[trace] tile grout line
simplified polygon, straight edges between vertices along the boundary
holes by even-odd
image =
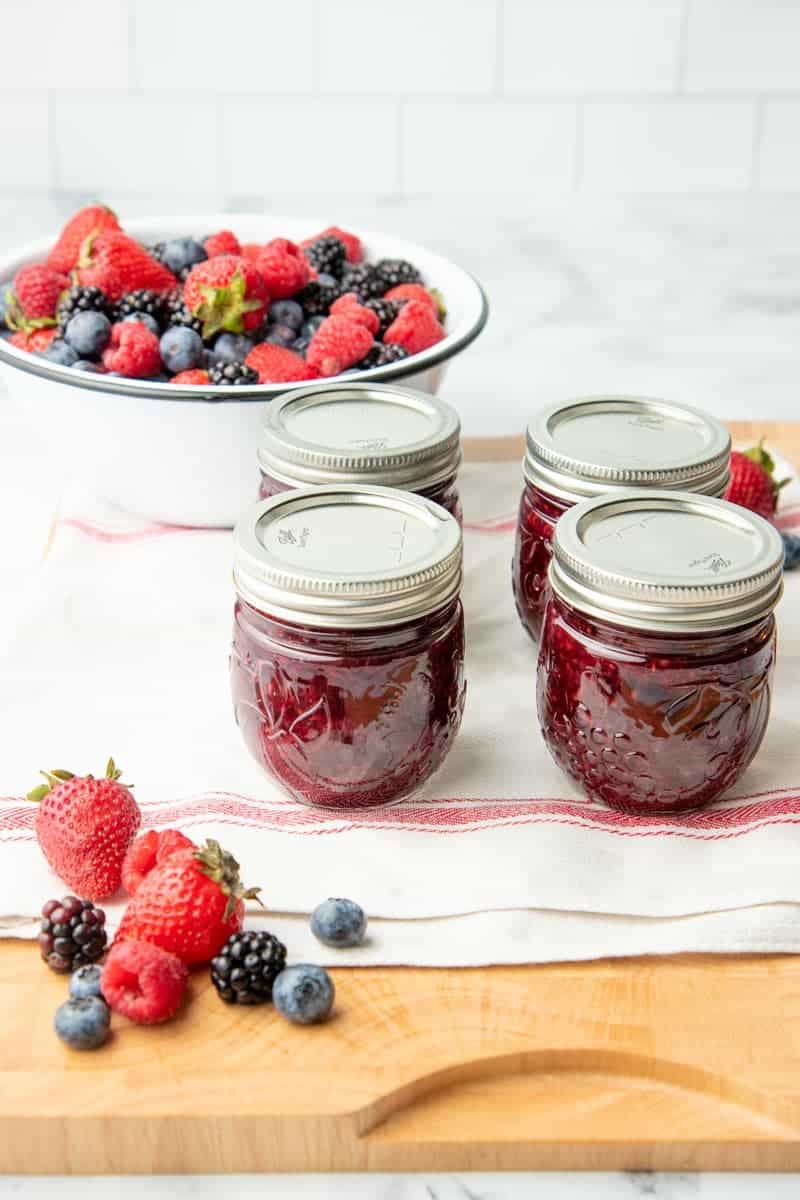
[[[400,196],[404,195],[405,158],[405,119],[404,104],[402,100],[398,99],[396,104],[395,127],[395,195]]]
[[[572,179],[572,191],[577,192],[582,189],[584,170],[584,130],[585,102],[579,98],[576,102],[575,114],[573,178]]]
[[[503,95],[505,62],[504,47],[505,25],[505,0],[496,0],[496,9],[495,32],[496,40],[494,69],[495,73],[494,84],[494,95]]]
[[[760,161],[765,119],[765,104],[764,97],[759,95],[755,98],[754,105],[750,175],[750,190],[760,190],[761,174],[761,165]]]
[[[136,36],[137,26],[135,8],[135,0],[127,0],[127,36],[128,40],[127,51],[128,81],[128,90],[135,92],[140,91],[137,66],[136,45]]]

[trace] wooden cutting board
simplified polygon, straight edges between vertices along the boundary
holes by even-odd
[[[551,1169],[800,1170],[800,956],[703,956],[464,970],[379,968],[334,970],[338,997],[335,1018],[317,1029],[292,1028],[271,1010],[228,1008],[218,1002],[203,972],[192,979],[192,1001],[175,1021],[155,1031],[118,1023],[111,1042],[98,1053],[70,1053],[50,1032],[52,1013],[65,994],[65,981],[45,970],[32,943],[0,944],[0,1171],[25,1173],[118,1173]],[[761,433],[800,463],[800,425],[736,425],[735,436],[744,440]],[[510,458],[520,453],[520,440],[473,442],[470,457]]]

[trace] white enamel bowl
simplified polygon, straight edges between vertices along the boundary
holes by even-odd
[[[17,349],[0,337],[0,368],[11,398],[43,437],[54,442],[63,461],[80,472],[100,496],[121,508],[157,521],[197,526],[231,526],[257,493],[256,444],[266,406],[274,396],[293,387],[289,383],[238,388],[181,386],[78,372]],[[448,259],[402,240],[375,233],[361,233],[368,258],[394,257],[408,259],[418,266],[426,282],[442,291],[448,309],[446,338],[432,348],[401,362],[347,376],[349,381],[391,381],[436,394],[448,360],[468,346],[483,329],[489,312],[485,295],[478,282]],[[146,243],[190,233],[200,237],[219,229],[232,228],[243,242],[263,242],[280,235],[299,241],[324,227],[325,223],[261,214],[216,213],[203,216],[168,217],[125,223],[126,230]],[[6,290],[20,266],[45,257],[52,240],[32,243],[0,258],[0,290]]]

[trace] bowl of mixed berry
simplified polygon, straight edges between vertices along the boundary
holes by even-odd
[[[475,339],[485,324],[488,304],[479,283],[448,259],[392,237],[259,214],[223,214],[122,223],[105,205],[90,205],[73,214],[57,237],[22,248],[0,260],[0,365],[11,397],[105,498],[128,510],[162,521],[196,525],[232,525],[257,488],[256,445],[266,406],[275,395],[313,381],[402,381],[419,390],[437,392],[446,363]]]

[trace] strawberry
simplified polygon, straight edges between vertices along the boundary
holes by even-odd
[[[345,293],[332,304],[329,311],[331,315],[344,317],[363,325],[373,336],[377,336],[380,328],[380,319],[377,313],[372,309],[362,305],[356,293]]]
[[[14,278],[14,293],[8,292],[8,307],[5,320],[10,329],[29,331],[56,325],[56,312],[59,299],[69,286],[69,279],[64,275],[53,271],[44,264],[32,264],[21,269]]]
[[[320,326],[311,339],[306,356],[307,365],[319,371],[322,377],[334,376],[362,359],[373,346],[373,337],[369,330],[363,325],[344,316],[329,316]]]
[[[74,275],[82,286],[98,286],[111,301],[118,301],[124,295],[140,289],[166,294],[178,285],[174,275],[148,253],[142,245],[122,232],[113,230],[87,236],[83,245]]]
[[[134,894],[147,874],[179,850],[196,848],[194,842],[179,831],[168,829],[163,831],[149,830],[142,834],[129,846],[123,862],[121,875],[124,888],[130,895]]]
[[[360,262],[363,256],[363,252],[361,242],[357,235],[348,232],[336,226],[330,226],[311,238],[306,239],[300,243],[300,250],[304,249],[324,237],[335,237],[345,245],[347,262],[354,264]]]
[[[117,935],[117,943],[132,940],[149,942],[177,956],[188,965],[207,962],[215,955],[230,935],[242,928],[244,916],[244,899],[258,899],[259,888],[244,889],[240,881],[239,866],[235,859],[214,840],[208,839],[203,848],[179,850],[145,876],[139,885],[124,914]]]
[[[57,327],[49,326],[45,328],[35,328],[31,330],[22,330],[15,333],[9,340],[11,344],[18,348],[31,353],[43,352],[55,338],[58,332]]]
[[[109,371],[131,378],[150,378],[158,374],[161,366],[159,338],[141,322],[122,322],[112,325],[110,340],[102,356],[103,366]]]
[[[437,319],[442,320],[446,315],[446,310],[441,294],[434,289],[428,289],[417,283],[405,283],[392,288],[383,295],[385,300],[399,301],[418,300],[429,305]]]
[[[268,343],[262,343],[255,346],[246,357],[245,362],[258,373],[258,383],[305,381],[317,378],[316,372],[312,370],[303,358],[288,348]]]
[[[91,775],[77,777],[66,771],[43,772],[47,782],[32,791],[28,798],[39,803],[35,823],[37,840],[50,866],[72,890],[87,899],[98,900],[113,895],[120,887],[122,864],[127,850],[140,824],[140,810],[129,788],[120,782],[120,773],[113,760],[109,758],[104,779],[97,779]]]
[[[241,246],[235,234],[229,230],[222,230],[206,238],[203,244],[209,259],[224,254],[232,254],[237,255],[241,254]]]
[[[790,481],[786,479],[779,482],[774,477],[775,463],[770,454],[765,450],[762,439],[757,445],[744,452],[732,450],[730,464],[730,480],[724,499],[748,509],[768,519],[772,518],[776,510],[780,490]]]
[[[255,263],[265,247],[259,243],[246,243],[241,245],[241,256],[251,263]]]
[[[140,1024],[150,1025],[166,1021],[176,1012],[184,996],[188,974],[186,966],[177,956],[148,943],[131,940],[113,945],[103,968],[101,987],[102,994],[111,1009]]]
[[[269,299],[267,287],[258,270],[244,256],[222,255],[198,264],[192,268],[184,286],[183,297],[185,304],[192,314],[203,321],[202,338],[206,339],[223,330],[239,333],[255,329],[262,323]]]
[[[273,239],[262,250],[256,261],[256,267],[264,280],[272,299],[282,299],[293,295],[309,282],[311,275],[309,265],[297,246],[286,239]]]
[[[411,354],[419,353],[440,341],[446,336],[446,331],[439,322],[430,305],[422,301],[411,299],[404,304],[398,315],[384,334],[384,342],[401,345]]]
[[[199,385],[207,385],[209,382],[209,376],[208,371],[200,368],[192,368],[178,373],[171,378],[170,382],[174,384]]]
[[[68,273],[77,265],[84,242],[92,235],[96,235],[104,230],[119,230],[120,226],[116,216],[110,209],[102,205],[92,205],[83,208],[73,215],[63,228],[55,245],[48,255],[46,262],[48,267],[59,273]]]

